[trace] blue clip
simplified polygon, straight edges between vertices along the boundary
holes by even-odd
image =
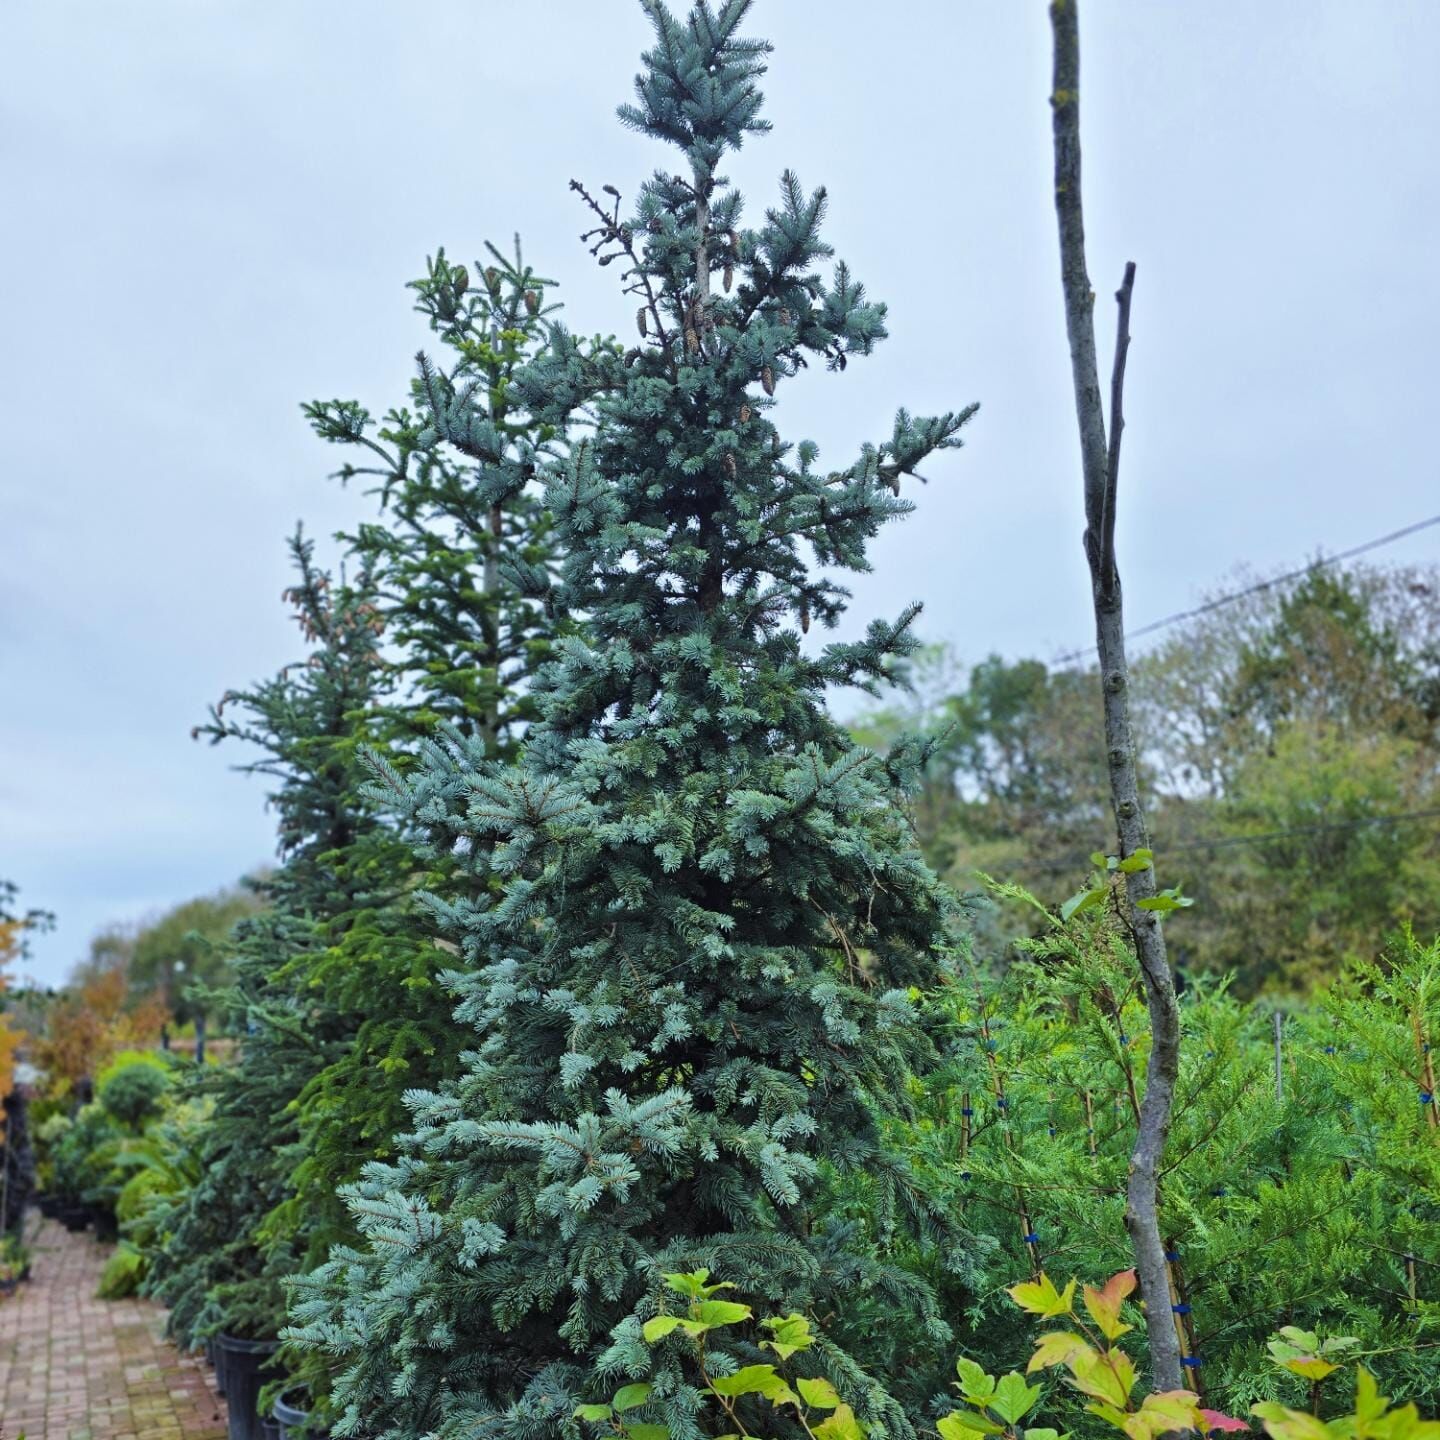
[[[1038,1233],[1031,1232],[1023,1237],[1024,1243],[1031,1244],[1039,1244],[1039,1238]]]
[[[1172,1311],[1178,1315],[1187,1315],[1191,1313],[1191,1306],[1187,1303],[1181,1303],[1177,1304],[1172,1304]]]
[[[1181,1361],[1182,1365],[1189,1368],[1199,1368],[1201,1365],[1201,1359],[1197,1356],[1182,1356]]]

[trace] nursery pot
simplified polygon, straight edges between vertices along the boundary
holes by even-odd
[[[279,1422],[272,1418],[260,1418],[261,1440],[281,1440],[282,1432]]]
[[[77,1233],[86,1229],[90,1218],[89,1208],[84,1203],[66,1202],[59,1207],[58,1217],[68,1232]]]
[[[97,1204],[90,1208],[90,1215],[93,1220],[97,1240],[106,1243],[114,1243],[119,1239],[118,1223],[114,1212],[107,1206]]]
[[[225,1357],[215,1337],[211,1336],[205,1341],[206,1351],[206,1357],[213,1369],[214,1375],[214,1385],[217,1394],[223,1398],[226,1394],[226,1384]]]
[[[228,1440],[262,1440],[262,1425],[257,1406],[259,1390],[271,1380],[279,1377],[271,1362],[279,1342],[272,1340],[260,1341],[240,1339],[221,1332],[216,1336],[217,1356],[221,1362],[217,1369],[223,1369],[228,1412]]]
[[[274,1403],[273,1414],[279,1428],[279,1440],[322,1440],[317,1433],[306,1428],[310,1412],[301,1402],[308,1401],[308,1393],[303,1385],[292,1387],[281,1393]]]
[[[58,1217],[61,1206],[61,1202],[58,1197],[48,1194],[41,1194],[37,1199],[37,1204],[41,1214],[45,1217],[53,1219]]]

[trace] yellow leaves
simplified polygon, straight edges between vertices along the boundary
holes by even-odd
[[[1122,1409],[1127,1405],[1136,1379],[1134,1363],[1123,1351],[1113,1350],[1103,1354],[1087,1346],[1067,1362],[1076,1388],[1095,1399]]]
[[[1136,1287],[1136,1272],[1132,1269],[1116,1273],[1099,1291],[1087,1285],[1082,1292],[1086,1309],[1103,1335],[1110,1340],[1114,1340],[1134,1327],[1120,1321],[1119,1317],[1124,1300]]]
[[[1076,1283],[1074,1279],[1070,1280],[1063,1292],[1057,1292],[1052,1281],[1042,1272],[1038,1282],[1023,1282],[1010,1288],[1007,1292],[1019,1307],[1028,1312],[1044,1318],[1071,1314]]]
[[[1038,1337],[1035,1343],[1035,1352],[1027,1367],[1027,1373],[1066,1364],[1080,1351],[1091,1348],[1083,1337],[1073,1332],[1051,1332]]]
[[[709,1388],[714,1394],[729,1398],[746,1395],[759,1395],[775,1404],[798,1403],[798,1398],[771,1364],[758,1364],[744,1367],[731,1375],[717,1377],[712,1380]]]
[[[957,1411],[940,1418],[935,1424],[942,1440],[974,1440],[978,1437],[1002,1434],[1003,1427],[983,1416],[973,1412]]]
[[[1183,1389],[1173,1391],[1152,1393],[1146,1396],[1139,1410],[1126,1416],[1121,1427],[1132,1440],[1156,1440],[1163,1435],[1174,1432],[1197,1431],[1204,1433],[1204,1425],[1200,1415],[1197,1398],[1193,1392]]]
[[[840,1404],[823,1422],[811,1428],[816,1440],[865,1440],[866,1434],[865,1429],[856,1418],[851,1407],[847,1404]]]
[[[772,1332],[772,1338],[761,1342],[761,1347],[773,1350],[782,1361],[797,1352],[809,1349],[813,1343],[808,1319],[796,1312],[784,1317],[768,1317],[761,1322],[762,1326]]]
[[[1327,1424],[1308,1412],[1290,1409],[1276,1402],[1261,1402],[1251,1407],[1251,1413],[1263,1421],[1265,1432],[1275,1440],[1335,1440]]]

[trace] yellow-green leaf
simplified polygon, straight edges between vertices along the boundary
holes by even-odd
[[[1015,1424],[1031,1409],[1042,1393],[1041,1387],[1027,1385],[1022,1375],[1012,1372],[1000,1378],[993,1398],[988,1407],[1010,1424]]]
[[[1108,1339],[1113,1340],[1132,1328],[1119,1320],[1124,1299],[1136,1288],[1136,1272],[1132,1269],[1120,1272],[1111,1278],[1101,1290],[1088,1286],[1084,1287],[1083,1298],[1085,1306],[1097,1326]]]
[[[731,1375],[717,1377],[712,1380],[710,1388],[715,1394],[728,1397],[752,1394],[759,1394],[775,1403],[784,1403],[795,1398],[784,1378],[777,1373],[774,1366],[769,1364],[758,1364],[744,1367]]]
[[[1334,1440],[1334,1436],[1326,1424],[1308,1412],[1289,1409],[1275,1402],[1261,1402],[1251,1406],[1251,1413],[1262,1420],[1266,1432],[1275,1440]]]
[[[665,1424],[643,1422],[621,1424],[624,1434],[632,1440],[670,1440],[670,1433],[668,1428]]]
[[[943,1440],[975,1440],[975,1437],[1002,1434],[1005,1428],[974,1412],[957,1411],[940,1418],[937,1422],[937,1429]]]
[[[1076,1283],[1072,1278],[1063,1292],[1057,1292],[1050,1278],[1043,1271],[1038,1282],[1023,1282],[1007,1290],[1015,1303],[1028,1312],[1045,1318],[1072,1313],[1073,1299]]]
[[[1135,1379],[1134,1365],[1122,1351],[1113,1351],[1104,1356],[1089,1347],[1072,1357],[1068,1363],[1076,1387],[1089,1396],[1122,1409],[1126,1407]]]
[[[1082,1336],[1073,1332],[1052,1332],[1039,1336],[1035,1342],[1035,1352],[1027,1367],[1027,1373],[1067,1363],[1080,1351],[1092,1348]]]
[[[849,1405],[841,1404],[823,1421],[813,1427],[813,1433],[818,1440],[865,1440],[866,1434],[864,1426],[858,1421]]]
[[[824,1378],[799,1377],[796,1382],[796,1387],[807,1406],[818,1409],[835,1409],[841,1402],[840,1397],[832,1384]]]
[[[608,1404],[583,1404],[577,1407],[573,1413],[576,1418],[588,1421],[601,1421],[609,1419],[612,1413],[612,1407]]]
[[[957,1359],[956,1366],[961,1393],[969,1401],[983,1407],[995,1393],[996,1380],[976,1362],[962,1356]]]
[[[750,1306],[735,1302],[719,1300],[703,1300],[692,1308],[693,1319],[706,1329],[738,1323],[751,1317],[752,1311]]]
[[[798,1352],[810,1348],[813,1342],[807,1318],[797,1313],[784,1317],[769,1317],[761,1322],[763,1327],[772,1331],[773,1339],[761,1342],[763,1348],[770,1348],[783,1360]]]
[[[1284,1368],[1309,1380],[1320,1381],[1336,1370],[1337,1366],[1316,1356],[1303,1355],[1298,1357],[1288,1358],[1281,1362]]]

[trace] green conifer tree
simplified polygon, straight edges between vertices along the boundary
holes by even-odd
[[[478,282],[439,252],[412,288],[448,360],[419,355],[410,404],[389,410],[379,428],[355,401],[316,402],[304,407],[322,438],[364,452],[364,462],[345,464],[339,476],[371,480],[381,516],[346,537],[351,556],[371,579],[386,632],[387,692],[364,722],[373,744],[389,745],[398,763],[440,727],[469,740],[493,758],[509,758],[534,709],[526,679],[546,654],[555,618],[515,582],[521,576],[530,590],[554,568],[552,528],[533,481],[539,461],[561,443],[555,427],[537,425],[510,400],[511,379],[554,308],[545,299],[550,284],[524,263],[517,240],[513,260],[489,246],[490,264],[475,264]],[[337,920],[335,943],[298,955],[287,981],[337,1014],[353,1039],[309,1080],[296,1102],[300,1155],[285,1223],[307,1234],[306,1263],[318,1263],[333,1242],[356,1238],[338,1188],[356,1178],[363,1161],[388,1156],[393,1135],[408,1126],[403,1093],[453,1075],[466,1039],[450,1018],[454,1002],[437,978],[455,957],[435,943],[433,922],[416,910],[418,892],[444,887],[459,862],[451,853],[458,831],[447,808],[415,827],[375,826],[367,831],[349,862],[365,879],[353,911]]]
[[[271,778],[270,802],[278,816],[280,867],[255,882],[267,909],[236,926],[233,986],[213,999],[242,1029],[240,1063],[204,1072],[195,1083],[213,1104],[202,1179],[178,1201],[162,1227],[167,1238],[150,1271],[149,1289],[172,1307],[171,1327],[188,1342],[219,1329],[251,1338],[273,1337],[283,1315],[282,1277],[299,1263],[295,1237],[267,1231],[266,1220],[287,1195],[298,1135],[291,1104],[308,1080],[343,1047],[348,1033],[331,1007],[318,1005],[286,980],[295,956],[331,944],[337,919],[352,913],[366,878],[353,861],[363,835],[376,826],[374,807],[362,796],[356,718],[373,707],[384,667],[378,650],[380,622],[366,576],[339,588],[313,561],[313,544],[297,533],[291,544],[298,579],[286,592],[309,647],[307,659],[246,690],[227,693],[195,735],[251,743],[260,755],[239,768]]]
[[[846,592],[807,563],[862,570],[869,538],[911,508],[898,489],[928,456],[956,445],[970,410],[923,420],[899,411],[891,434],[841,470],[821,470],[815,445],[784,443],[769,416],[777,387],[814,358],[839,371],[885,336],[884,315],[842,263],[822,279],[824,191],[806,194],[791,173],[760,228],[741,228],[741,199],[719,172],[725,154],[765,128],[757,84],[769,46],[739,35],[749,0],[695,7],[684,24],[649,0],[656,40],[623,121],[682,150],[688,174],[655,173],[630,216],[587,195],[595,253],[639,303],[640,344],[627,353],[583,348],[557,323],[543,355],[512,378],[528,414],[561,428],[583,409],[595,428],[563,463],[546,464],[547,498],[566,557],[547,603],[588,620],[587,636],[565,636],[536,687],[541,714],[518,769],[495,766],[473,742],[427,749],[418,772],[385,777],[406,815],[458,815],[473,881],[432,902],[471,966],[449,978],[479,1039],[457,1084],[411,1097],[416,1127],[396,1163],[371,1165],[350,1198],[369,1249],[345,1249],[301,1286],[292,1338],[339,1364],[340,1434],[573,1434],[575,1402],[616,1374],[654,1375],[651,1416],[679,1440],[694,1434],[697,1401],[668,1342],[652,1351],[639,1328],[667,1302],[663,1273],[707,1266],[768,1306],[846,1311],[850,1295],[886,1296],[893,1312],[919,1312],[933,1346],[947,1335],[926,1290],[884,1260],[889,1233],[900,1223],[936,1242],[943,1229],[906,1167],[884,1144],[877,1115],[905,1109],[909,1076],[932,1059],[911,995],[938,982],[952,906],[910,842],[897,796],[917,777],[924,746],[903,744],[885,758],[854,746],[823,707],[827,685],[875,685],[911,643],[915,606],[856,641],[805,653],[802,632],[840,618]],[[818,1361],[880,1433],[911,1433],[894,1395],[906,1378],[865,1369],[887,1346],[839,1320]],[[880,1197],[873,1234],[814,1224],[823,1172],[865,1166]]]

